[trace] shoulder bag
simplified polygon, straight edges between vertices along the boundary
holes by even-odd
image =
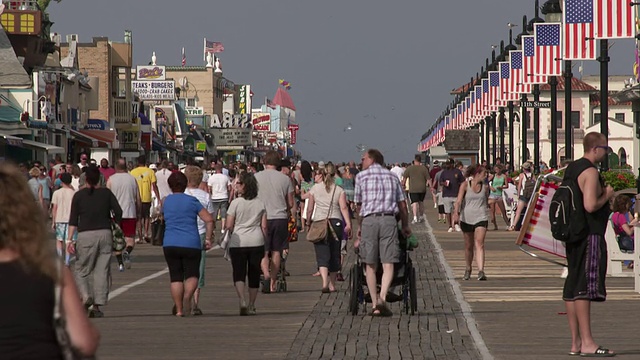
[[[66,324],[66,320],[62,312],[62,288],[61,283],[63,279],[62,265],[60,260],[56,258],[56,264],[58,271],[58,281],[54,285],[54,295],[53,324],[56,338],[62,354],[62,358],[65,360],[95,360],[95,356],[82,356],[73,346],[67,331]]]
[[[310,242],[315,243],[327,240],[327,231],[331,226],[329,221],[331,213],[333,200],[335,195],[336,185],[334,185],[334,188],[329,206],[329,211],[325,220],[319,221],[314,221],[311,225],[309,231],[307,232],[306,239]],[[332,234],[335,238],[335,233],[331,227]]]
[[[124,235],[122,230],[120,226],[112,216],[111,221],[112,239],[112,249],[117,252],[117,251],[121,251],[126,248],[126,243]]]

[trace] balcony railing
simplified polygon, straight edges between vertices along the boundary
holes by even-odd
[[[4,0],[1,2],[5,5],[5,9],[10,10],[39,10],[37,3],[37,1],[33,0],[24,0],[18,1]]]
[[[114,120],[114,123],[117,128],[123,128],[130,127],[132,122],[132,108],[131,101],[124,99],[112,99],[112,116]]]

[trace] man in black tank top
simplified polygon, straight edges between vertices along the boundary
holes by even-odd
[[[595,164],[603,160],[608,149],[606,136],[599,133],[589,133],[583,139],[584,154],[582,158],[571,163],[565,171],[565,178],[572,178],[580,187],[584,210],[590,234],[585,238],[578,241],[566,243],[566,252],[568,268],[568,272],[563,291],[563,298],[566,306],[568,319],[572,337],[571,355],[597,356],[604,357],[616,355],[611,351],[601,347],[595,342],[591,334],[590,313],[591,301],[604,301],[606,297],[605,283],[607,260],[607,250],[604,235],[609,214],[609,201],[614,194],[613,187],[605,185],[596,168]]]

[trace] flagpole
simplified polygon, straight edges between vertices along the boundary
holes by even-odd
[[[565,140],[564,138],[565,146],[565,160],[573,159],[573,147],[572,149],[573,142],[572,111],[572,106],[571,102],[572,96],[572,60],[565,60],[564,63],[565,71],[564,75],[565,81],[564,96],[565,94],[565,122]]]
[[[204,37],[203,40],[203,61],[207,62],[206,61],[206,37]]]
[[[534,106],[533,125],[533,129],[534,137],[533,135],[534,151],[534,173],[539,175],[540,169],[540,127],[539,108]],[[539,84],[535,84],[533,92],[534,98],[534,102],[540,102],[540,88]]]
[[[551,88],[550,92],[551,122],[550,130],[551,150],[551,155],[549,165],[549,167],[554,169],[557,168],[557,126],[558,120],[557,115],[557,77],[554,75],[549,78],[549,84]]]

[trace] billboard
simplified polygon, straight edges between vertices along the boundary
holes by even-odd
[[[132,92],[138,95],[140,100],[174,100],[175,96],[174,81],[154,80],[148,81],[131,81]]]
[[[150,65],[146,66],[142,66],[138,65],[136,71],[136,80],[165,80],[165,66]]]
[[[252,129],[236,128],[228,128],[226,129],[210,129],[209,132],[214,138],[214,142],[216,147],[223,146],[251,146],[252,136]]]
[[[270,113],[266,113],[259,112],[255,113],[252,113],[251,116],[252,120],[252,124],[254,131],[268,131],[270,130],[270,126],[271,118]]]

